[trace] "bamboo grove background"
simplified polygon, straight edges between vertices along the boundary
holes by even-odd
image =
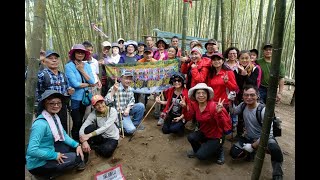
[[[162,31],[168,31],[182,34],[183,0],[39,0],[45,3],[45,28],[42,41],[42,49],[53,49],[60,53],[64,65],[67,59],[67,53],[74,44],[88,40],[94,43],[97,51],[101,42],[106,40],[110,42],[114,42],[121,37],[128,40],[144,41],[143,35],[155,35],[153,29],[159,29]],[[187,36],[192,36],[204,38],[214,38],[223,43],[220,47],[220,51],[225,49],[230,46],[237,46],[239,50],[257,48],[262,56],[261,46],[264,42],[272,42],[275,10],[275,0],[192,0],[192,7],[188,6]],[[295,45],[295,0],[287,0],[285,27],[285,35],[282,60],[285,64],[286,70],[286,76],[294,79]],[[34,5],[37,0],[25,0],[26,50],[28,55],[31,45],[31,34],[33,24],[34,10]],[[96,23],[109,38],[101,37],[98,32],[94,31],[91,27],[91,23]],[[226,37],[222,40],[223,33]]]

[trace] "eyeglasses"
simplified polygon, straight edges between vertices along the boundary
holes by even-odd
[[[62,106],[62,102],[48,102],[50,103],[46,103],[51,107],[60,106],[58,107]]]
[[[253,93],[254,94],[243,94],[243,97],[250,97],[248,96],[252,97],[255,97],[257,95]]]
[[[85,52],[83,51],[75,51],[75,53],[81,54],[85,54]]]
[[[182,80],[180,79],[174,79],[173,82],[182,82]]]

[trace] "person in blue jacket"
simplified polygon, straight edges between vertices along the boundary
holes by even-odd
[[[88,87],[92,87],[95,86],[93,73],[89,64],[82,62],[89,59],[90,53],[85,48],[82,44],[75,44],[69,52],[69,56],[70,60],[68,62],[65,66],[65,74],[71,87],[75,89],[75,92],[71,96],[71,114],[73,125],[71,131],[72,136],[75,140],[79,142],[79,131],[81,127],[86,108],[88,105],[82,104],[82,99],[84,95],[86,90],[88,90]]]
[[[26,167],[31,174],[48,179],[62,174],[66,170],[74,168],[78,170],[84,170],[85,168],[84,155],[80,144],[69,136],[63,128],[59,117],[57,114],[61,109],[63,101],[65,100],[65,96],[54,90],[46,90],[42,95],[39,104],[42,110],[40,115],[33,121],[30,134],[26,155]]]

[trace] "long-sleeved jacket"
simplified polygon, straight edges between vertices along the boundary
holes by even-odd
[[[224,98],[224,104],[228,104],[229,100],[228,101],[228,96],[226,88],[228,88],[229,91],[236,91],[238,90],[238,86],[236,82],[235,76],[233,71],[229,70],[221,69],[218,74],[214,75],[212,78],[208,77],[206,84],[214,90],[214,94],[213,101],[218,102],[220,97],[222,101]],[[227,83],[224,82],[223,77],[224,77],[227,72],[228,78],[228,79]]]
[[[172,87],[170,88],[165,91],[164,90],[167,101],[167,103],[164,109],[163,108],[163,112],[167,113],[167,109],[168,111],[170,106],[171,106],[173,94],[175,89],[176,88]],[[188,90],[185,88],[183,88],[182,93],[182,97],[185,97],[186,104],[189,104],[190,102],[189,98],[188,97]],[[184,114],[186,110],[184,107],[182,110],[182,114]]]
[[[202,57],[201,60],[196,62],[197,67],[195,68],[191,68],[192,62],[188,63],[182,63],[181,66],[181,73],[186,74],[187,74],[187,88],[189,89],[195,86],[196,84],[201,83],[205,83],[206,80],[208,75],[209,69],[209,68],[211,65],[211,61],[210,59],[206,57]],[[191,71],[191,76],[190,78],[189,71]],[[190,83],[190,87],[188,87],[189,85]]]
[[[27,169],[30,170],[45,165],[48,160],[54,160],[58,157],[58,152],[55,152],[54,141],[53,135],[49,125],[47,121],[44,119],[43,115],[39,115],[37,119],[33,122],[30,135],[29,142],[26,155],[26,159]],[[80,144],[74,140],[70,137],[68,135],[63,128],[63,132],[65,139],[64,143],[68,145],[73,148],[75,148]]]
[[[70,86],[74,88],[75,90],[75,92],[71,95],[71,99],[81,101],[86,88],[84,88],[80,87],[80,86],[82,82],[82,76],[78,70],[77,69],[74,62],[70,60],[65,66],[65,75],[67,76]],[[94,76],[91,69],[90,65],[86,63],[84,63],[84,68],[85,72],[89,75],[90,79],[85,83],[94,84]]]
[[[223,132],[227,134],[231,129],[231,122],[230,117],[228,113],[224,107],[221,112],[217,113],[216,110],[216,104],[214,101],[210,100],[209,102],[208,100],[206,107],[203,112],[200,112],[199,106],[198,102],[194,101],[193,101],[188,105],[189,109],[188,111],[185,111],[184,116],[185,119],[188,120],[194,119],[198,121],[200,125],[200,129],[199,130],[208,138],[220,138],[223,136]]]

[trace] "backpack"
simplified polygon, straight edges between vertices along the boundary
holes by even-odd
[[[273,119],[272,117],[273,136],[276,137],[280,137],[282,135],[281,130],[281,124],[280,126],[281,121],[278,116],[277,118],[274,113]],[[261,127],[262,125],[262,118],[261,111],[262,111],[264,107],[265,109],[265,104],[260,103],[257,108],[256,111],[256,118],[258,122],[260,125]],[[241,113],[237,116],[242,116],[243,118],[243,112],[246,106],[245,102],[244,104],[243,102],[241,105]]]

